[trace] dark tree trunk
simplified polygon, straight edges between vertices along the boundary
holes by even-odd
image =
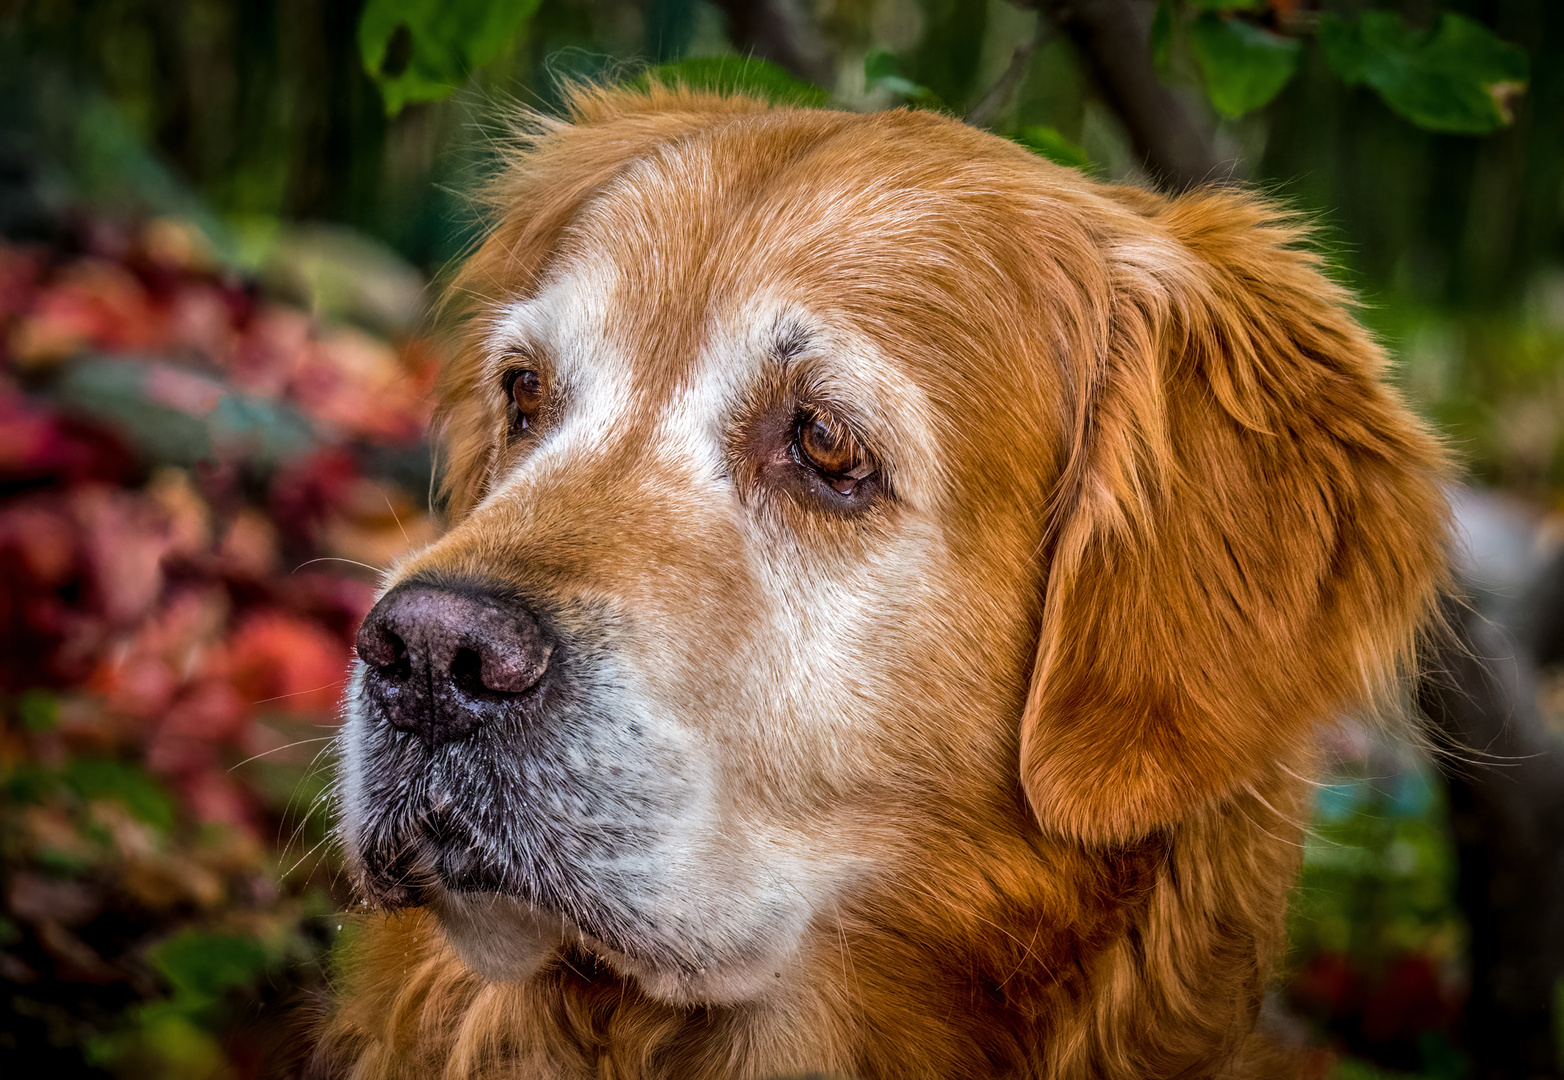
[[[824,86],[835,84],[834,60],[830,46],[820,32],[816,20],[799,0],[715,0],[725,17],[730,41],[742,53],[775,63],[802,79]]]
[[[1564,971],[1564,752],[1540,716],[1536,691],[1536,640],[1529,631],[1559,622],[1559,611],[1521,611],[1503,619],[1521,630],[1520,640],[1477,608],[1451,603],[1447,613],[1459,634],[1437,653],[1419,687],[1420,706],[1453,755],[1445,760],[1451,824],[1459,861],[1458,899],[1470,927],[1471,994],[1466,1014],[1465,1043],[1475,1062],[1473,1076],[1482,1080],[1559,1078],[1555,996]],[[1528,599],[1556,604],[1564,588],[1564,559],[1556,560]]]

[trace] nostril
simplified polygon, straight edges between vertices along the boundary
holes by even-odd
[[[404,683],[410,679],[412,672],[410,659],[403,650],[392,663],[378,666],[377,671],[384,678]]]
[[[451,684],[470,700],[503,700],[531,690],[537,685],[547,661],[547,653],[540,657],[520,657],[502,656],[482,642],[475,647],[458,647],[448,668]]]
[[[366,621],[358,633],[355,644],[356,651],[361,660],[384,675],[404,681],[412,673],[406,646],[402,638],[381,623]]]
[[[452,682],[459,691],[470,698],[480,698],[492,695],[492,691],[484,685],[482,677],[482,662],[480,654],[472,648],[458,648],[450,666],[450,674]]]

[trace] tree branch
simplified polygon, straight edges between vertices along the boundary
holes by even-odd
[[[1008,103],[1022,82],[1037,51],[1046,40],[1052,29],[1052,23],[1039,13],[1036,30],[1031,38],[1016,49],[1009,64],[999,78],[979,102],[965,117],[966,122],[976,127],[988,127]]]
[[[715,0],[727,23],[729,39],[739,52],[775,63],[801,79],[829,88],[836,83],[834,52],[821,33],[814,18],[795,0]]]
[[[1179,97],[1159,80],[1152,64],[1148,25],[1128,0],[1040,0],[1048,17],[1071,38],[1085,60],[1106,101],[1124,124],[1136,152],[1147,168],[1162,184],[1176,191],[1231,177],[1235,161],[1224,162],[1217,153],[1212,131],[1194,118]]]

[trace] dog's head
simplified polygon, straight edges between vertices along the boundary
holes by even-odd
[[[451,529],[398,567],[362,631],[344,741],[341,834],[360,885],[382,904],[431,906],[467,962],[495,978],[524,978],[565,942],[590,949],[657,998],[730,1002],[761,995],[844,906],[863,905],[936,864],[1010,875],[1043,841],[1099,850],[1135,843],[1241,791],[1295,752],[1316,725],[1392,673],[1429,601],[1442,562],[1437,450],[1379,382],[1381,358],[1286,223],[1260,201],[1227,190],[1166,198],[1097,184],[994,137],[926,112],[843,115],[662,91],[580,94],[571,121],[544,124],[493,190],[498,223],[454,286],[470,314],[441,393]]]

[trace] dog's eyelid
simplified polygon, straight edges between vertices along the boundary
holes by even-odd
[[[548,351],[535,341],[533,333],[512,326],[502,325],[493,330],[480,345],[483,368],[493,377],[501,377],[514,367],[548,363]]]
[[[542,357],[537,349],[524,345],[507,345],[496,350],[493,360],[493,366],[503,372],[509,372],[521,368],[538,368],[542,363]]]
[[[490,383],[502,397],[508,398],[517,380],[527,373],[534,373],[542,389],[555,393],[556,373],[547,356],[540,350],[529,345],[503,345],[494,350],[488,358],[487,366]]]
[[[798,397],[797,418],[812,417],[821,419],[831,426],[842,430],[859,444],[879,471],[885,471],[890,455],[885,451],[886,439],[879,437],[878,426],[868,420],[864,410],[856,409],[832,396],[817,394],[802,394]]]
[[[870,396],[872,389],[863,381],[843,374],[824,356],[817,354],[793,361],[783,380],[800,411],[817,413],[845,429],[879,462],[886,462],[890,456],[889,449],[894,443],[884,411]]]

